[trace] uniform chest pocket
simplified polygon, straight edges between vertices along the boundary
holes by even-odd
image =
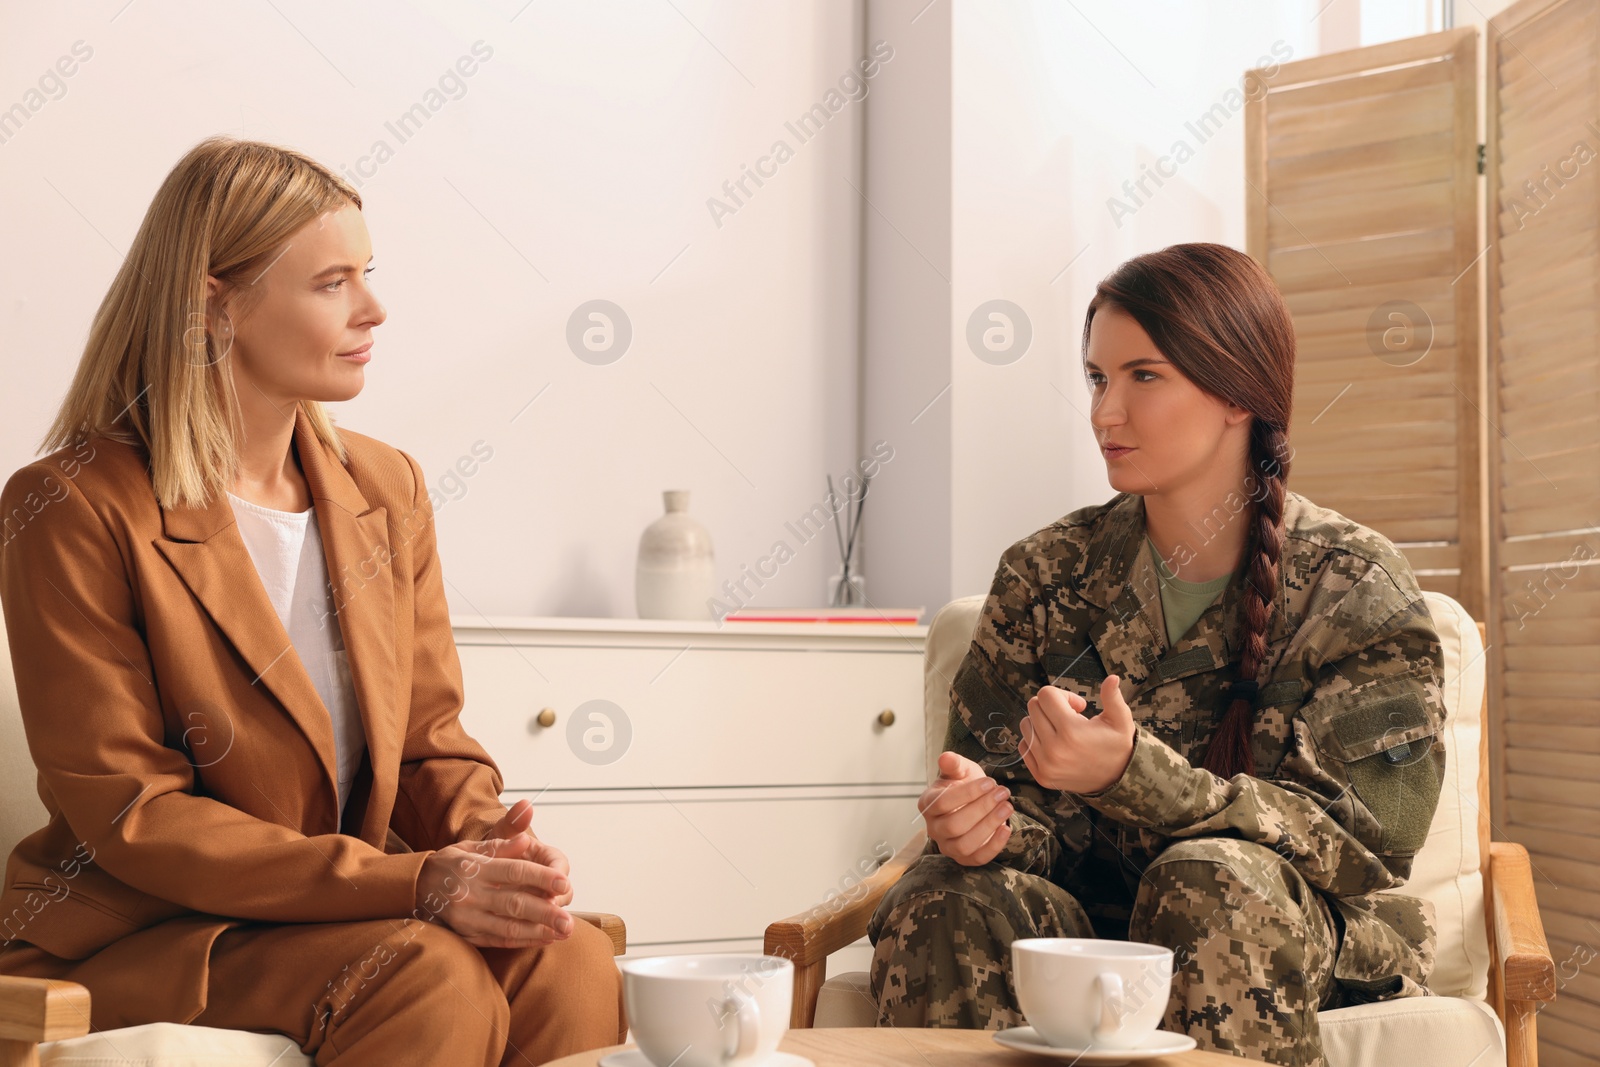
[[[1344,779],[1382,827],[1380,850],[1390,854],[1412,854],[1426,842],[1442,784],[1445,756],[1440,726],[1424,703],[1420,681],[1407,676],[1360,688],[1342,696],[1308,706],[1303,713],[1320,755],[1327,760],[1327,769]]]
[[[1040,660],[1048,684],[1077,694],[1086,700],[1089,712],[1098,713],[1100,688],[1107,674],[1096,650],[1091,646],[1085,645],[1080,647],[1056,647],[1044,653]]]

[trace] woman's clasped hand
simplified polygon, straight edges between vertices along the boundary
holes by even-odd
[[[569,937],[576,921],[564,906],[571,902],[570,865],[563,852],[537,838],[529,829],[533,808],[527,800],[519,800],[481,841],[461,841],[434,851],[424,863],[417,881],[417,907],[456,931],[468,942],[480,947],[515,948],[548,944]]]

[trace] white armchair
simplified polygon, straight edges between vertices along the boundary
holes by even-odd
[[[1433,996],[1400,999],[1326,1011],[1318,1015],[1329,1067],[1382,1067],[1409,1062],[1441,1067],[1525,1067],[1536,1064],[1535,1018],[1541,1003],[1555,999],[1554,968],[1537,908],[1526,850],[1519,844],[1490,841],[1485,713],[1487,704],[1483,630],[1452,597],[1429,590],[1425,595],[1443,643],[1448,756],[1445,782],[1426,845],[1419,851],[1404,893],[1432,900],[1440,929],[1436,968],[1428,984]],[[827,955],[860,939],[880,899],[922,850],[926,838],[921,831],[864,883],[865,892],[821,915],[822,908],[771,924],[764,939],[766,952],[791,958],[796,965],[793,1027],[871,1027],[877,1020],[864,971],[826,978]],[[928,779],[935,778],[949,712],[948,685],[970,644],[985,598],[978,594],[949,602],[932,619],[925,647],[925,736]]]

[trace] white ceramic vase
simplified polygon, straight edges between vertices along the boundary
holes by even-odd
[[[701,524],[687,513],[689,494],[688,490],[670,490],[663,493],[665,514],[646,527],[640,538],[636,572],[636,606],[639,618],[698,620],[709,620],[714,616],[709,602],[714,595],[714,555],[710,534]]]

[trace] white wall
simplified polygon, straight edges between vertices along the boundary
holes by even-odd
[[[864,344],[865,376],[861,402],[864,441],[886,441],[895,451],[891,466],[873,483],[863,522],[863,559],[868,601],[881,607],[925,606],[924,622],[950,597],[953,408],[948,326],[952,316],[951,93],[952,69],[951,4],[925,0],[869,0],[867,36],[894,44],[897,56],[868,108],[865,198],[869,201],[863,225],[865,292]]]
[[[94,52],[0,147],[0,368],[0,475],[26,462],[71,374],[91,316],[159,180],[190,144],[217,131],[291,144],[359,177],[387,310],[364,394],[336,412],[340,422],[413,452],[441,493],[440,544],[455,611],[632,616],[633,553],[666,488],[685,488],[716,541],[719,577],[735,580],[783,540],[797,554],[750,601],[762,606],[819,604],[838,557],[829,535],[803,543],[785,526],[823,500],[825,472],[840,477],[880,439],[896,450],[876,479],[863,530],[868,597],[878,606],[927,606],[986,589],[1000,551],[1027,532],[1112,494],[1088,422],[1078,351],[1084,308],[1098,280],[1126,258],[1184,240],[1243,244],[1243,121],[1236,110],[1203,143],[1188,127],[1275,48],[1296,58],[1438,27],[1438,0],[1329,5],[1323,0],[1143,0],[1139,3],[932,0],[493,2],[205,4],[195,1],[50,7],[8,2],[0,37],[0,109],[18,101],[80,39]],[[605,367],[582,362],[565,345],[567,319],[579,304],[602,297],[623,307],[635,331],[628,353]],[[993,298],[1022,307],[1034,336],[1024,356],[1003,366],[979,360],[965,341],[971,312]],[[786,126],[838,85],[880,39],[893,54],[815,137],[803,142]],[[403,145],[386,129],[479,40],[494,51]],[[706,203],[783,139],[795,154],[718,223]],[[1195,153],[1148,196],[1125,191],[1181,140]],[[494,457],[460,484],[449,471],[481,441]],[[397,149],[391,160],[355,171],[380,138]]]
[[[1058,4],[1043,0],[1024,0],[1010,4],[954,4],[951,357],[954,374],[949,598],[986,591],[1000,553],[1014,541],[1075,509],[1113,496],[1088,418],[1089,394],[1080,369],[1084,311],[1098,281],[1126,259],[1179,242],[1208,241],[1244,248],[1244,125],[1240,77],[1248,69],[1441,29],[1437,0],[1384,1],[1381,18],[1365,3],[1144,0],[1136,4]],[[966,342],[967,318],[980,303],[997,298],[1011,300],[1032,320],[1033,344],[1016,362],[997,367],[974,357]],[[1165,156],[1176,176],[1126,191]],[[1220,103],[1219,121],[1203,128],[1199,117]],[[1179,141],[1193,154],[1179,164]]]
[[[785,128],[856,67],[858,20],[852,3],[752,5],[691,0],[557,4],[277,0],[277,4],[176,2],[42,5],[7,1],[0,33],[0,108],[12,104],[81,39],[93,54],[0,145],[0,350],[4,379],[0,477],[29,461],[78,360],[91,317],[159,182],[191,144],[217,131],[288,144],[352,174],[379,139],[395,150],[360,186],[375,253],[373,281],[387,307],[362,396],[334,410],[339,423],[412,452],[447,500],[439,512],[440,545],[453,611],[633,616],[633,562],[640,531],[661,512],[662,489],[690,488],[692,510],[712,531],[721,575],[732,578],[785,537],[799,552],[761,591],[760,604],[818,604],[838,558],[829,538],[802,547],[783,525],[810,508],[856,459],[856,247],[859,102],[849,102],[806,144]],[[610,366],[580,362],[564,341],[570,312],[595,297],[618,303],[633,323],[632,347]],[[385,126],[426,95],[477,40],[493,51],[403,144]],[[784,138],[795,155],[718,226],[706,202]],[[480,440],[494,455],[458,487],[446,478]]]
[[[880,525],[868,542],[868,584],[878,602],[940,604],[953,597],[987,591],[999,554],[1011,543],[1072,510],[1113,496],[1088,420],[1088,396],[1079,367],[1083,312],[1098,280],[1129,257],[1182,241],[1215,241],[1243,247],[1243,108],[1212,128],[1203,142],[1186,127],[1238,86],[1243,72],[1283,54],[1300,59],[1317,53],[1320,3],[1255,4],[1231,1],[1055,4],[1042,0],[1009,2],[940,4],[918,18],[918,26],[949,10],[951,53],[948,69],[925,71],[906,61],[896,75],[924,74],[921,96],[952,100],[949,142],[898,143],[898,174],[949,174],[948,334],[908,360],[921,378],[895,401],[913,412],[945,381],[953,387],[917,424],[937,418],[948,428],[949,470],[945,492],[924,499],[916,539],[903,530],[887,545]],[[1016,361],[997,364],[980,359],[967,344],[968,321],[980,305],[997,298],[1013,302],[1032,326],[1032,343]],[[928,266],[901,255],[908,268],[899,279],[868,272],[869,315],[928,288]],[[1174,176],[1131,195],[1122,188],[1172,152],[1180,138],[1194,150]],[[867,154],[874,189],[882,177],[877,162],[892,144],[872,113]],[[873,0],[874,29],[909,7],[895,0]],[[867,347],[868,366],[882,371],[887,344],[876,338]],[[918,569],[898,558],[909,544],[919,547]],[[905,471],[932,460],[915,454],[895,461]],[[928,257],[939,263],[933,225],[926,224]],[[1128,210],[1116,215],[1107,206],[1115,196]],[[887,189],[882,203],[907,206]],[[928,317],[946,309],[929,299]]]

